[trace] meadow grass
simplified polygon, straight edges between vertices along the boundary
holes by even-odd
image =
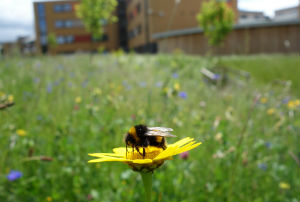
[[[103,152],[110,152],[113,147],[125,146],[123,137],[131,126],[142,123],[152,126],[163,126],[173,128],[176,139],[168,138],[170,143],[188,136],[203,142],[203,144],[190,152],[187,160],[176,157],[154,172],[153,187],[153,201],[299,201],[300,179],[299,150],[299,107],[294,100],[299,99],[299,56],[293,55],[236,56],[220,58],[223,63],[234,68],[243,68],[253,74],[250,80],[232,76],[226,86],[216,86],[204,80],[200,69],[208,63],[205,58],[180,55],[140,55],[115,53],[111,55],[93,56],[90,61],[89,55],[51,56],[44,56],[32,58],[6,58],[0,62],[0,90],[2,95],[9,94],[14,96],[15,105],[0,111],[0,201],[142,201],[144,195],[142,182],[138,173],[131,171],[126,164],[116,163],[88,164],[88,153]],[[7,180],[6,176],[12,169],[22,172],[23,176],[13,181]],[[292,80],[292,87],[283,83],[272,85],[275,79]],[[26,135],[18,135],[17,129],[26,130]],[[39,160],[41,156],[49,157],[51,161]]]

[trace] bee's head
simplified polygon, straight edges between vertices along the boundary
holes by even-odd
[[[148,128],[147,130],[147,126],[143,125],[137,125],[131,128],[135,128],[134,129],[135,134],[139,137],[143,137],[147,132]]]

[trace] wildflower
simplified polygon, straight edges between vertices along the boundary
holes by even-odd
[[[269,100],[265,97],[264,97],[262,98],[261,98],[260,102],[264,104]]]
[[[212,80],[218,80],[222,77],[221,76],[220,74],[213,74]]]
[[[289,109],[294,109],[296,107],[295,102],[291,100],[291,101],[288,102],[287,105]]]
[[[75,98],[75,103],[80,104],[82,102],[82,98],[79,96]]]
[[[174,78],[178,78],[179,77],[178,73],[173,73],[172,76]]]
[[[45,199],[49,202],[53,201],[52,200],[52,197],[49,196]]]
[[[50,82],[47,86],[47,92],[50,93],[52,92],[52,84]]]
[[[9,174],[7,175],[7,179],[10,181],[14,181],[19,178],[22,177],[22,172],[14,170],[11,170]]]
[[[185,160],[188,159],[189,155],[189,152],[187,151],[184,152],[179,154],[180,158]]]
[[[273,108],[271,108],[267,110],[267,114],[270,115],[274,114],[275,113],[275,109]]]
[[[181,90],[180,89],[180,84],[179,83],[175,83],[174,85],[174,89],[177,91]]]
[[[26,131],[22,129],[18,129],[16,132],[17,135],[22,136],[26,136],[27,132]]]
[[[259,163],[258,166],[258,168],[264,171],[266,171],[268,167],[266,163]]]
[[[95,96],[101,95],[102,92],[100,88],[96,88],[94,89],[93,90],[92,95]]]
[[[279,185],[280,188],[283,189],[290,189],[290,184],[289,184],[285,182],[280,182]]]
[[[14,96],[13,95],[9,95],[7,99],[8,103],[13,103],[14,101]]]
[[[134,171],[151,172],[162,165],[165,160],[169,160],[173,156],[193,149],[201,144],[201,142],[198,143],[192,138],[187,137],[173,144],[167,145],[167,148],[165,150],[159,147],[149,146],[145,148],[145,157],[139,153],[135,151],[135,153],[131,148],[127,148],[127,155],[126,152],[126,148],[124,147],[114,148],[113,151],[115,153],[95,153],[89,154],[90,156],[97,157],[97,159],[90,160],[89,163],[103,162],[110,161],[114,161],[123,162],[129,165]]]
[[[216,134],[214,138],[216,141],[220,141],[222,139],[223,135],[220,131],[219,133]]]
[[[187,97],[187,93],[183,91],[182,91],[178,93],[178,96],[184,99],[188,98]]]

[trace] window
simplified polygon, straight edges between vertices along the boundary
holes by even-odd
[[[62,20],[59,20],[55,21],[55,27],[57,28],[61,28],[65,25],[64,24]]]
[[[64,37],[62,36],[58,36],[57,39],[57,43],[60,44],[64,44],[65,40],[64,42]]]
[[[71,11],[72,10],[72,6],[69,4],[64,4],[63,8],[65,9],[62,9],[66,12]]]
[[[66,36],[59,36],[56,38],[57,42],[57,43],[61,45],[62,44],[69,44],[74,42],[74,36],[72,35],[68,35]]]
[[[40,32],[44,34],[47,32],[46,21],[44,19],[40,19],[39,22],[39,24]]]
[[[66,20],[64,24],[66,28],[70,28],[73,27],[73,21],[71,20]]]
[[[69,35],[65,37],[65,42],[68,43],[73,43],[74,41],[74,36],[70,35]]]
[[[69,4],[55,4],[57,5],[53,5],[55,6],[53,7],[55,12],[59,13],[60,12],[67,12],[72,10],[72,6]]]
[[[44,18],[45,16],[45,8],[44,4],[40,3],[37,5],[38,12],[38,16],[41,18]]]
[[[60,4],[56,4],[55,6],[54,4],[54,11],[57,12],[62,12],[62,6]]]

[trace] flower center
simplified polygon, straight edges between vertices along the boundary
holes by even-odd
[[[133,160],[138,159],[153,159],[160,154],[163,150],[162,148],[151,146],[149,146],[144,148],[142,147],[138,147],[138,152],[137,149],[131,150],[133,149],[128,149],[127,154],[127,159]],[[145,156],[143,156],[143,149],[145,149]]]

